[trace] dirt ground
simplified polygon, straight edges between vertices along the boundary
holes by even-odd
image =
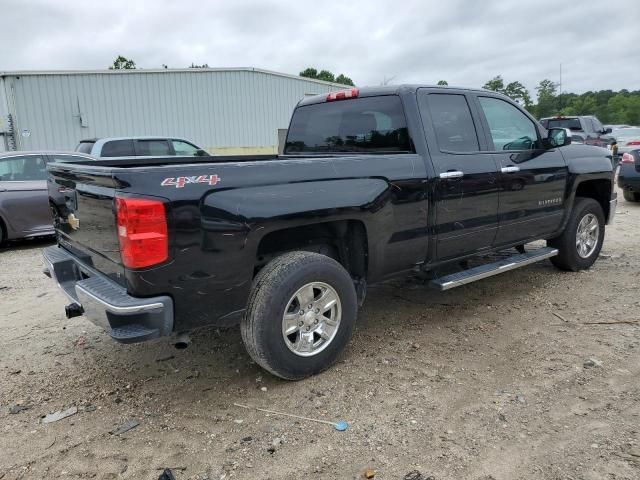
[[[340,362],[324,374],[295,383],[280,381],[256,367],[244,351],[238,329],[199,332],[189,350],[175,350],[166,339],[138,345],[119,345],[82,317],[67,321],[63,311],[65,296],[41,272],[40,250],[47,242],[23,242],[0,251],[0,479],[43,478],[155,479],[169,466],[177,479],[354,479],[373,474],[375,479],[593,479],[640,479],[640,329],[638,312],[640,281],[640,204],[626,203],[621,197],[615,222],[607,231],[602,257],[591,270],[579,273],[559,272],[547,261],[443,293],[432,291],[415,279],[403,279],[371,287],[350,346]],[[340,433],[329,426],[237,408],[235,402],[322,419],[349,421],[349,430]],[[76,406],[77,414],[53,423],[42,423],[41,416]],[[121,435],[109,433],[132,418],[139,426]]]

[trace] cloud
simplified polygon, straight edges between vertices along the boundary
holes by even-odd
[[[264,1],[248,0],[205,2],[193,0],[112,0],[108,2],[69,0],[2,0],[3,27],[0,31],[0,70],[95,69],[107,67],[119,53],[134,60],[142,68],[160,68],[164,63],[175,69],[205,62],[212,67],[251,66],[295,74],[309,66],[349,75],[359,85],[375,85],[393,76],[393,83],[434,83],[443,78],[453,85],[478,87],[499,73],[507,82],[519,80],[532,91],[543,78],[558,80],[560,62],[563,66],[563,90],[578,92],[601,89],[640,89],[640,76],[636,71],[640,58],[640,31],[637,27],[640,13],[636,0],[566,4],[544,0],[476,2],[470,0],[389,2],[373,0],[356,2],[326,1]]]

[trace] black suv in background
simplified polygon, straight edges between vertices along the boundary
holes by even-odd
[[[567,128],[571,130],[572,134],[572,138],[578,137],[582,137],[582,143],[592,145],[603,147],[607,147],[615,138],[608,134],[612,132],[611,128],[605,128],[601,122],[594,116],[555,116],[540,119],[540,123],[547,129],[556,128]]]

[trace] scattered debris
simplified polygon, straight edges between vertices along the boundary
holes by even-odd
[[[94,405],[88,405],[84,407],[84,411],[87,412],[92,412],[96,410],[98,408]]]
[[[65,410],[59,411],[52,413],[48,414],[42,419],[42,423],[46,424],[58,421],[76,414],[78,411],[77,407],[73,406]]]
[[[569,323],[569,321],[564,317],[558,313],[556,312],[552,312],[552,314],[561,320],[567,323]]]
[[[411,348],[416,349],[416,350],[420,348],[420,344],[416,342],[412,342],[414,343],[411,343]]]
[[[271,443],[271,447],[268,447],[267,451],[272,454],[281,446],[283,442],[282,438],[278,437],[276,437]]]
[[[168,355],[166,356],[157,358],[156,361],[157,362],[162,362],[170,360],[175,358],[175,356],[173,355]]]
[[[524,395],[520,394],[517,394],[516,397],[516,401],[520,403],[526,403],[526,401]]]
[[[507,422],[506,416],[503,413],[499,412],[497,418],[498,416],[498,420],[503,422]]]
[[[267,390],[267,387],[264,386],[259,389],[263,392],[267,392],[268,388]]]
[[[413,471],[407,473],[403,478],[403,480],[435,480],[435,477],[431,476],[427,477],[424,477],[421,472],[417,470],[413,470]]]
[[[363,477],[367,479],[373,479],[377,473],[376,470],[369,468],[368,468],[363,471]]]
[[[12,375],[17,375],[21,373],[21,369],[17,369],[17,370],[10,371],[9,374]]]
[[[597,368],[602,367],[603,364],[604,363],[594,358],[590,358],[584,362],[583,367],[586,368]]]
[[[12,414],[17,414],[23,411],[27,410],[31,407],[28,405],[23,405],[18,404],[11,406],[9,409],[9,413]]]
[[[348,423],[345,421],[341,421],[335,422],[319,419],[315,419],[296,415],[292,414],[274,411],[235,403],[233,405],[241,408],[250,409],[255,409],[255,410],[271,414],[286,416],[303,420],[321,423],[332,425],[336,430],[341,431],[345,431],[348,427]]]
[[[10,288],[11,287],[5,286],[0,286],[0,290],[9,290]]]
[[[120,435],[129,431],[135,428],[139,425],[138,421],[134,419],[130,419],[118,427],[108,433],[112,434],[110,435]]]
[[[581,324],[586,325],[608,325],[621,324],[625,324],[636,325],[640,323],[639,321],[629,320],[623,320],[619,321],[599,322],[585,322]]]
[[[50,448],[56,443],[57,439],[57,437],[54,437],[53,441],[45,448],[45,450]]]
[[[170,468],[165,468],[163,472],[159,477],[158,480],[176,480]]]

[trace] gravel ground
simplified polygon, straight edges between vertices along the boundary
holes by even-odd
[[[578,273],[559,272],[547,261],[443,293],[435,293],[415,279],[402,279],[372,287],[360,315],[352,343],[340,362],[324,374],[295,383],[278,380],[258,368],[243,350],[238,329],[201,331],[189,349],[177,351],[165,340],[130,346],[113,343],[105,333],[82,318],[67,320],[63,314],[64,296],[41,272],[40,250],[47,242],[23,242],[0,251],[0,479],[39,478],[155,479],[169,466],[178,479],[278,479],[323,478],[428,479],[640,479],[640,326],[637,317],[640,251],[635,248],[640,229],[640,205],[620,201],[615,223],[608,231],[601,258],[590,271]],[[349,430],[340,433],[328,426],[235,407],[235,402],[322,419],[349,421]],[[43,423],[43,415],[75,407],[76,414],[53,423]],[[138,426],[120,435],[109,432],[133,418]]]

